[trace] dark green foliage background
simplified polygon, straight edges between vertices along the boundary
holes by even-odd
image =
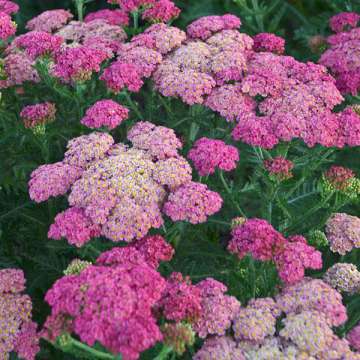
[[[87,107],[94,102],[99,94],[104,97],[105,90],[102,84],[97,83],[98,94],[67,94],[66,88],[60,87],[57,92],[42,84],[32,86],[29,98],[20,99],[15,93],[4,91],[0,114],[0,267],[18,267],[24,269],[27,279],[28,291],[34,302],[34,317],[41,325],[49,310],[43,300],[44,294],[54,281],[59,278],[72,258],[96,259],[93,247],[101,250],[114,246],[109,241],[95,240],[80,250],[71,247],[64,241],[56,242],[47,239],[47,231],[56,213],[66,208],[66,200],[62,198],[54,199],[42,204],[35,204],[28,198],[27,183],[31,171],[41,164],[61,160],[67,139],[87,132],[78,122]],[[178,246],[175,259],[169,264],[162,265],[164,274],[181,270],[196,282],[209,276],[225,282],[229,287],[230,292],[245,302],[254,295],[261,296],[271,295],[276,289],[277,279],[273,266],[259,263],[255,265],[256,272],[251,270],[249,258],[240,262],[228,254],[224,247],[229,238],[229,221],[239,214],[232,200],[237,200],[251,217],[261,217],[268,213],[264,207],[269,185],[262,182],[261,162],[252,148],[237,144],[241,152],[241,162],[237,170],[225,177],[233,194],[227,195],[217,173],[205,181],[211,188],[222,193],[225,202],[224,209],[213,218],[214,222],[196,226],[167,223],[167,239]],[[287,52],[302,61],[317,60],[318,55],[310,53],[307,43],[308,37],[317,34],[328,35],[327,21],[330,16],[344,10],[360,10],[360,1],[328,0],[295,0],[291,1],[275,0],[258,1],[248,0],[184,0],[175,2],[183,9],[182,15],[174,24],[183,28],[191,21],[201,16],[231,12],[241,17],[243,24],[242,30],[250,34],[263,31],[273,32],[286,38]],[[230,139],[225,121],[202,107],[194,107],[191,111],[179,101],[165,99],[152,92],[148,82],[139,95],[134,96],[145,119],[173,128],[185,141],[184,155],[195,139],[203,136]],[[321,200],[317,181],[329,164],[348,166],[360,175],[359,148],[334,152],[329,158],[311,173],[309,177],[290,198],[292,205],[290,209],[292,217],[298,219]],[[58,107],[58,120],[49,127],[45,142],[23,128],[18,116],[23,105],[47,100],[55,101]],[[71,0],[48,1],[38,0],[16,1],[22,8],[16,19],[21,32],[27,20],[46,9],[69,8],[74,12]],[[302,175],[305,168],[309,168],[323,151],[319,147],[311,150],[312,157],[307,160],[303,158],[304,145],[295,142],[290,151],[290,159],[296,157],[299,161],[295,169],[295,177],[281,190],[285,194]],[[307,234],[310,229],[321,228],[321,223],[328,215],[329,208],[324,208],[293,228],[289,233]],[[348,308],[350,320],[339,332],[343,333],[359,320],[360,296],[345,297]],[[47,360],[72,359],[42,342],[43,348],[38,358]],[[275,205],[272,215],[272,223],[276,228],[286,227],[280,207]],[[138,119],[134,117],[112,134],[117,141],[124,141],[126,130]],[[325,268],[338,261],[340,257],[323,248]],[[359,264],[360,256],[359,251],[355,251],[341,260]],[[359,215],[359,204],[347,204],[341,211]],[[88,11],[107,6],[105,0],[90,3]],[[347,98],[348,103],[360,103],[359,98]],[[155,352],[149,352],[142,357],[151,360]],[[169,114],[163,105],[164,101],[173,110]],[[254,3],[260,4],[260,10],[253,11]],[[183,359],[192,357],[188,353]]]

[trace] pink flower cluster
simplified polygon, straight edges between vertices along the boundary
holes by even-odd
[[[122,122],[128,118],[129,110],[116,102],[112,100],[101,100],[97,102],[87,110],[85,116],[82,118],[81,123],[86,126],[90,128],[97,128],[106,127],[111,130],[119,126]]]
[[[329,68],[337,80],[337,86],[342,93],[356,95],[360,87],[360,80],[359,71],[360,63],[357,61],[360,47],[360,29],[357,25],[360,18],[360,15],[353,13],[340,13],[330,19],[330,27],[338,34],[329,36],[327,41],[330,46],[330,48],[323,53],[319,61],[323,65]]]
[[[355,350],[360,352],[360,324],[357,324],[347,335],[346,339],[348,340],[350,344]]]
[[[196,169],[199,172],[200,176],[205,176],[214,173],[216,168],[226,171],[230,171],[236,168],[237,163],[239,160],[239,153],[236,147],[230,145],[226,145],[223,141],[211,139],[203,137],[196,141],[193,147],[188,154],[188,158],[193,162]]]
[[[270,159],[264,161],[264,165],[265,169],[269,172],[269,175],[279,180],[279,181],[286,180],[292,177],[291,169],[292,170],[294,166],[294,165],[292,161],[288,160],[281,156],[277,156],[276,158]]]
[[[125,26],[129,24],[129,17],[127,13],[122,10],[118,9],[114,10],[106,9],[102,9],[104,10],[99,10],[95,12],[88,13],[85,18],[84,21],[86,22],[90,22],[94,20],[98,20],[99,19],[104,20],[111,25],[114,25]]]
[[[17,27],[16,23],[12,21],[11,16],[6,13],[7,12],[0,11],[0,39],[4,41],[6,41],[9,37],[13,36],[16,32]]]
[[[228,246],[228,250],[237,255],[241,260],[245,255],[250,254],[254,259],[262,261],[274,261],[278,270],[279,276],[285,283],[291,284],[303,279],[306,268],[315,269],[321,269],[322,265],[321,253],[307,243],[305,238],[301,236],[291,236],[286,239],[282,234],[277,231],[265,220],[255,219],[248,219],[234,227],[232,231],[232,238]]]
[[[70,141],[63,162],[41,166],[33,172],[29,185],[30,198],[38,202],[44,201],[53,196],[63,195],[70,190],[69,203],[71,207],[55,219],[55,223],[48,234],[54,238],[66,237],[70,242],[80,246],[95,236],[102,235],[114,241],[130,241],[144,237],[152,227],[158,228],[163,224],[162,211],[174,220],[187,220],[193,223],[203,222],[211,215],[220,209],[222,201],[218,194],[207,189],[206,185],[191,182],[191,166],[176,152],[181,145],[173,130],[145,122],[138,122],[128,133],[128,138],[133,144],[132,149],[121,143],[114,145],[113,137],[104,133],[94,133],[76,138]]]
[[[26,27],[29,31],[35,31],[46,32],[51,33],[63,27],[67,22],[73,18],[73,15],[68,11],[61,9],[53,10],[46,11],[35,17],[27,22]]]
[[[48,102],[43,103],[38,104],[25,106],[20,113],[20,116],[23,121],[26,128],[33,128],[40,125],[44,125],[55,120],[56,112],[56,108],[55,104]]]
[[[253,37],[254,43],[254,51],[259,52],[271,52],[276,54],[281,55],[285,52],[285,40],[282,38],[271,33],[260,33]]]
[[[0,322],[1,326],[0,341],[0,354],[3,359],[8,359],[11,352],[16,352],[19,357],[26,360],[35,360],[35,356],[40,351],[39,342],[39,338],[37,334],[37,325],[31,320],[32,304],[30,297],[21,293],[25,290],[25,281],[23,271],[15,269],[5,269],[0,271]]]
[[[328,240],[330,244],[330,249],[334,252],[344,255],[349,252],[354,248],[360,248],[360,218],[343,213],[334,213],[329,219],[326,224],[326,235]]]
[[[357,350],[356,330],[354,330],[353,342],[351,332],[348,336],[349,341],[340,338],[333,332],[332,327],[344,324],[347,319],[345,307],[342,303],[341,295],[335,290],[320,280],[305,279],[294,285],[286,286],[275,299],[269,298],[252,299],[246,307],[239,307],[232,320],[232,325],[234,332],[234,336],[225,335],[207,338],[203,346],[193,358],[197,360],[209,360],[226,359],[233,360],[256,359],[303,359],[326,360],[357,359],[359,354],[351,351],[349,343]],[[281,319],[282,324],[280,328],[275,324]]]
[[[19,10],[19,6],[15,3],[11,1],[7,0],[0,0],[0,11],[9,15],[17,13]]]
[[[356,293],[360,291],[360,273],[357,268],[356,265],[348,263],[336,263],[328,269],[323,278],[323,280],[335,289],[341,292],[346,292],[352,294]]]
[[[340,166],[338,166],[332,165],[324,174],[324,180],[329,183],[334,190],[338,190],[341,191],[345,190],[349,187],[351,186],[352,181],[355,177],[355,174],[351,169]]]

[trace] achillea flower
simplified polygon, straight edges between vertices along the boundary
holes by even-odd
[[[154,49],[158,51],[162,54],[166,54],[178,47],[186,40],[186,33],[183,31],[175,27],[172,27],[162,23],[158,23],[151,26],[145,30],[143,34],[149,36],[153,40],[154,44]],[[136,37],[133,38],[132,41],[136,41]]]
[[[71,22],[58,30],[55,34],[62,37],[65,41],[71,41],[75,43],[79,43],[83,42],[86,31],[86,23],[78,21],[71,21]],[[94,35],[89,33],[88,37],[93,37]]]
[[[142,86],[143,82],[136,66],[132,64],[125,63],[118,61],[112,64],[104,70],[103,74],[101,75],[100,80],[104,81],[109,89],[116,93],[120,92],[122,89],[126,88],[130,91],[134,92],[138,92]]]
[[[118,9],[114,10],[107,9],[103,9],[98,11],[92,12],[87,14],[83,21],[86,23],[95,20],[99,19],[104,20],[111,25],[116,25],[125,26],[129,25],[129,17],[127,13],[122,10]]]
[[[55,120],[56,112],[56,108],[55,104],[48,102],[44,102],[46,103],[42,103],[34,105],[25,106],[20,113],[20,116],[22,119],[26,128],[32,128],[52,122]]]
[[[245,360],[241,350],[237,346],[236,342],[230,337],[224,336],[218,337],[211,337],[206,340],[203,345],[201,349],[197,352],[193,358],[195,360]]]
[[[111,130],[119,126],[122,122],[128,118],[129,110],[116,102],[112,100],[100,100],[90,107],[86,112],[85,117],[82,118],[81,123],[86,126],[90,128],[97,128],[106,127]]]
[[[240,28],[241,22],[239,18],[230,14],[220,16],[208,16],[200,18],[196,20],[187,27],[187,33],[190,37],[205,40],[211,36],[214,33],[218,32],[222,30],[227,30]]]
[[[119,5],[122,10],[129,13],[136,10],[140,7],[143,6],[147,6],[152,4],[156,2],[158,0],[108,0],[108,3],[112,4],[116,4]]]
[[[205,101],[204,105],[217,112],[229,122],[236,121],[240,122],[247,117],[249,113],[254,112],[256,107],[256,103],[251,97],[247,95],[242,93],[240,84],[235,85],[227,84],[222,86],[214,88],[210,94]]]
[[[81,175],[83,171],[82,168],[61,162],[52,164],[42,165],[32,172],[30,181],[29,182],[29,191],[30,197],[33,201],[38,202],[45,201],[54,196],[64,195],[69,190],[71,186]]]
[[[166,323],[161,329],[164,337],[163,341],[165,345],[169,346],[175,351],[177,355],[182,355],[186,350],[186,346],[192,346],[195,342],[195,334],[191,327],[192,326],[188,324],[176,323]]]
[[[282,38],[271,33],[260,33],[253,37],[254,43],[254,50],[257,52],[270,52],[281,55],[285,52],[285,40]]]
[[[95,19],[84,24],[84,30],[83,35],[85,41],[89,37],[93,37],[95,36],[104,38],[110,40],[116,41],[120,43],[124,42],[127,38],[127,34],[122,27],[115,25],[110,25],[106,20],[102,19]]]
[[[281,310],[287,314],[295,313],[297,314],[303,311],[315,311],[324,314],[330,326],[338,326],[344,324],[347,320],[346,308],[342,303],[342,298],[341,294],[320,279],[314,279],[306,278],[295,284],[286,286],[281,293],[276,298],[277,304]]]
[[[335,289],[341,292],[354,293],[360,291],[360,273],[357,268],[354,264],[346,263],[337,263],[328,269],[323,278],[323,280]]]
[[[7,0],[0,0],[0,11],[9,15],[17,13],[19,10],[19,6],[15,3],[11,1]]]
[[[346,338],[349,342],[352,348],[356,349],[355,350],[360,352],[360,324],[358,324],[347,334]]]
[[[64,275],[77,275],[79,274],[85,269],[91,265],[92,265],[92,263],[88,261],[84,261],[79,259],[75,259],[71,261],[71,262],[68,266],[63,272]]]
[[[101,63],[109,57],[109,54],[105,51],[84,46],[79,46],[72,48],[67,48],[60,53],[57,57],[53,71],[54,75],[66,82],[73,81],[78,81],[80,82],[89,80],[91,77],[93,72],[99,72]]]
[[[59,51],[61,46],[64,40],[59,36],[52,35],[46,32],[32,31],[16,37],[11,45],[18,48],[23,49],[28,56],[32,59],[35,59],[40,56],[49,55],[54,55]]]
[[[326,48],[327,46],[327,42],[325,37],[321,35],[314,35],[308,39],[308,45],[311,51],[316,54],[322,53]]]
[[[271,314],[271,312],[264,309],[257,309],[249,307],[245,308],[241,308],[236,315],[233,324],[234,336],[238,341],[244,340],[251,341],[256,343],[260,343],[267,337],[274,335],[275,333],[276,318]]]
[[[236,30],[223,30],[211,36],[211,37],[206,40],[206,44],[210,45],[213,53],[216,54],[222,51],[230,51],[232,50],[242,52],[247,55],[250,55],[252,51],[254,40],[248,35],[240,32]]]
[[[226,330],[230,328],[232,321],[240,309],[240,302],[234,297],[225,294],[227,287],[221,283],[211,278],[209,278],[200,282],[196,286],[201,292],[201,309],[200,316],[195,321],[193,325],[194,330],[196,331],[201,338],[205,338],[209,335],[225,335]]]
[[[346,190],[347,188],[351,186],[352,181],[355,177],[354,173],[351,169],[345,168],[341,166],[337,166],[333,165],[324,173],[324,179],[328,185],[329,187],[330,185],[334,192],[335,190],[342,191]]]
[[[75,246],[80,247],[91,240],[94,237],[100,236],[101,230],[100,226],[92,223],[90,219],[86,216],[84,210],[80,208],[72,207],[63,212],[58,214],[55,218],[55,222],[51,225],[48,233],[48,237],[55,240],[60,240],[63,238],[67,239],[68,243]]]
[[[65,276],[56,282],[47,293],[45,298],[53,310],[45,325],[45,329],[50,326],[50,335],[58,319],[65,316],[73,322],[70,331],[79,336],[80,340],[92,347],[97,342],[114,354],[121,354],[124,360],[137,360],[141,352],[151,347],[158,341],[162,339],[162,335],[152,314],[152,308],[160,298],[165,286],[165,281],[156,270],[149,266],[145,262],[136,264],[129,262],[124,259],[123,263],[111,266],[97,265],[90,266],[77,275]],[[61,334],[61,326],[65,327],[62,331],[66,331],[67,323],[59,323],[57,332]]]
[[[180,187],[169,195],[168,199],[163,208],[164,213],[174,221],[187,221],[193,224],[201,223],[206,221],[208,216],[210,216],[219,211],[222,205],[222,199],[218,193],[208,190],[207,186],[203,184],[194,182],[188,182]]]
[[[268,171],[270,176],[281,181],[286,180],[292,177],[293,176],[291,172],[292,168],[293,170],[294,165],[292,161],[288,160],[281,156],[277,156],[277,157],[267,160],[264,161],[264,166],[267,171]]]
[[[255,298],[250,300],[248,304],[248,307],[265,311],[270,311],[274,318],[278,318],[281,314],[281,311],[276,303],[272,298],[268,297],[266,298]]]
[[[203,137],[196,141],[193,147],[188,154],[188,158],[193,161],[194,165],[200,176],[205,176],[214,173],[216,168],[218,168],[224,171],[230,171],[236,168],[237,163],[239,160],[239,152],[234,146],[226,145],[223,141],[211,139]]]
[[[330,27],[334,32],[338,33],[349,30],[352,28],[356,28],[358,23],[360,19],[360,15],[356,13],[352,12],[342,12],[330,18],[329,23]]]
[[[26,28],[31,31],[44,31],[50,33],[60,29],[63,26],[70,20],[73,18],[73,15],[68,11],[61,9],[52,10],[46,11],[35,17],[27,22]]]
[[[4,12],[0,12],[0,39],[4,41],[6,41],[9,37],[14,35],[16,32],[17,27],[16,23],[12,21],[11,17],[6,13]]]
[[[326,319],[323,314],[315,311],[303,311],[298,314],[289,314],[283,321],[284,327],[280,332],[280,336],[295,343],[300,350],[304,351],[310,355],[314,356],[323,351],[328,347],[329,342],[332,338],[333,333]]]
[[[189,277],[183,277],[181,273],[172,273],[167,282],[167,284],[161,299],[157,305],[162,312],[166,319],[178,322],[184,320],[190,322],[194,322],[200,315],[202,310],[201,303],[201,291],[196,286],[192,284]]]
[[[117,60],[120,62],[135,65],[137,68],[138,73],[140,77],[150,77],[157,67],[162,61],[162,55],[155,50],[150,49],[144,46],[135,46],[134,48],[130,42],[127,49],[126,45],[119,49],[118,54]]]
[[[177,157],[177,151],[182,148],[182,143],[177,137],[173,129],[168,128],[161,126],[156,126],[149,122],[138,122],[128,131],[127,138],[136,148],[148,151],[152,156],[160,160],[163,160],[167,158]]]
[[[326,235],[329,241],[331,251],[344,255],[349,252],[354,248],[360,248],[360,218],[343,213],[334,213],[326,223]]]
[[[0,342],[0,352],[3,359],[9,359],[10,353],[15,352],[22,358],[26,360],[35,360],[35,355],[40,351],[39,342],[39,338],[37,334],[37,325],[31,321],[32,302],[29,296],[22,294],[25,288],[25,281],[23,271],[15,269],[5,269],[0,271],[0,321],[1,325]]]
[[[112,58],[117,52],[120,48],[121,44],[114,40],[98,36],[94,36],[92,37],[88,37],[82,42],[85,47],[97,49],[106,52],[108,58]]]
[[[168,0],[158,0],[143,12],[142,17],[145,20],[156,22],[162,22],[166,23],[173,19],[178,17],[181,11],[172,1]]]
[[[339,118],[340,129],[341,135],[344,139],[344,141],[347,145],[352,147],[360,145],[360,114],[355,111],[357,110],[348,106],[346,109],[338,114]]]

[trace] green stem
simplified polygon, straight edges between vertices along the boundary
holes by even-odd
[[[250,256],[249,262],[249,266],[251,274],[250,273],[251,281],[251,286],[252,294],[252,298],[255,298],[256,296],[256,275],[255,264],[254,259]]]
[[[133,22],[134,24],[134,28],[135,30],[138,29],[139,25],[139,12],[140,11],[136,10],[132,12]]]
[[[153,360],[165,360],[168,356],[173,350],[172,348],[164,345],[161,351]]]
[[[123,93],[128,103],[128,104],[135,113],[139,119],[143,120],[143,117],[137,106],[131,98],[127,91],[123,92]]]
[[[83,0],[75,0],[77,13],[78,15],[78,20],[82,22],[83,20],[83,15],[84,5]]]

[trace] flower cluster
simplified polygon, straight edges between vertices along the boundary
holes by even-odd
[[[116,102],[112,100],[101,100],[97,102],[87,110],[85,116],[82,118],[81,123],[86,126],[90,128],[97,128],[106,127],[111,130],[119,126],[122,122],[128,118],[129,110]]]
[[[360,36],[359,27],[356,27],[360,18],[360,15],[355,13],[340,13],[330,19],[330,27],[338,34],[329,36],[327,41],[330,46],[330,48],[323,53],[319,61],[323,65],[327,66],[335,76],[337,81],[337,86],[341,92],[345,94],[349,93],[356,95],[360,88],[359,63],[357,60],[360,47]]]
[[[328,220],[326,224],[326,235],[329,242],[331,251],[344,255],[349,252],[354,248],[360,248],[360,218],[343,213],[334,213]]]
[[[351,293],[355,293],[360,291],[360,273],[357,268],[354,264],[346,263],[337,263],[330,267],[327,271],[324,276],[324,281],[337,290],[343,292]]]
[[[56,110],[55,104],[48,102],[44,103],[33,105],[25,106],[20,113],[20,116],[23,121],[26,128],[33,128],[44,125],[55,120]]]
[[[236,360],[255,359],[311,359],[318,360],[330,359],[334,360],[347,359],[357,359],[358,354],[351,351],[349,343],[356,349],[356,330],[348,335],[349,341],[337,337],[331,327],[343,324],[346,320],[346,309],[343,305],[341,295],[333,289],[320,280],[305,279],[300,283],[285,287],[275,300],[271,298],[252,299],[247,306],[239,308],[232,321],[234,333],[233,337],[225,335],[207,338],[202,347],[194,356],[195,360],[222,359]],[[283,326],[276,326],[276,322],[281,320]]]
[[[292,170],[294,166],[294,165],[292,161],[288,160],[281,156],[277,156],[276,158],[270,159],[264,161],[264,165],[265,169],[269,172],[270,177],[271,177],[280,181],[286,180],[292,177],[291,169]]]
[[[90,22],[94,20],[98,20],[99,19],[104,20],[111,25],[116,25],[125,26],[129,24],[129,17],[127,13],[119,9],[114,10],[106,9],[102,9],[104,10],[100,10],[93,12],[87,14],[84,20],[86,22]]]
[[[11,352],[16,352],[20,358],[27,360],[35,360],[35,356],[39,351],[39,339],[37,333],[37,325],[31,319],[32,303],[30,297],[21,293],[25,290],[25,281],[23,271],[15,269],[5,269],[0,271],[0,322],[1,326],[0,341],[0,351],[2,359],[8,359]]]
[[[12,21],[11,16],[6,13],[7,12],[0,11],[0,39],[4,41],[6,41],[9,37],[13,36],[16,32],[17,27],[16,23]]]
[[[347,337],[346,337],[350,344],[356,351],[360,351],[360,324],[358,324],[348,333]]]
[[[64,26],[67,22],[73,18],[73,15],[68,11],[61,9],[53,10],[46,11],[28,21],[26,25],[26,28],[31,31],[42,31],[46,32],[51,33],[58,30]]]
[[[271,33],[260,33],[253,37],[254,43],[254,51],[259,52],[270,52],[281,55],[285,52],[285,40],[282,38]]]
[[[193,162],[196,169],[201,176],[204,176],[215,173],[216,168],[226,171],[230,171],[236,168],[236,164],[239,160],[239,153],[236,147],[230,145],[226,145],[223,141],[211,139],[203,137],[196,141],[193,147],[188,154],[188,158]]]
[[[0,11],[9,15],[17,13],[19,10],[19,6],[15,3],[9,0],[0,0]]]
[[[285,283],[294,283],[302,279],[305,274],[305,269],[321,269],[322,265],[321,253],[307,243],[305,238],[297,235],[286,238],[272,227],[266,220],[258,219],[248,219],[234,226],[232,230],[232,238],[228,246],[228,250],[232,253],[236,254],[240,259],[249,253],[255,260],[266,261],[274,261],[278,270],[279,276]]]
[[[139,122],[127,134],[134,147],[130,148],[122,144],[116,144],[110,135],[103,133],[94,133],[76,138],[70,141],[63,162],[50,165],[43,165],[33,172],[29,187],[30,197],[37,202],[45,201],[51,196],[63,195],[70,190],[69,201],[71,208],[58,216],[48,235],[53,238],[66,237],[70,243],[81,245],[92,237],[99,235],[99,228],[102,235],[114,241],[130,241],[144,237],[152,227],[158,228],[163,224],[162,211],[174,220],[187,220],[193,223],[203,222],[211,215],[220,209],[222,201],[218,194],[207,189],[206,185],[191,182],[191,168],[176,150],[182,146],[172,130],[146,122]]]

